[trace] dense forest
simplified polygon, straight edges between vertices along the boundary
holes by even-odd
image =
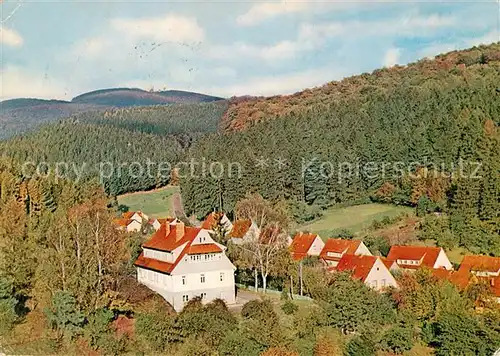
[[[194,104],[223,100],[220,98],[197,93],[176,90],[158,91],[147,91],[139,89],[123,88],[114,88],[95,91],[79,95],[70,101],[33,99],[25,98],[7,100],[0,102],[0,140],[35,129],[40,125],[81,113],[87,113],[91,116],[100,115],[100,111],[116,108],[128,108],[142,106],[156,106],[174,104]]]
[[[244,130],[232,130],[208,136],[196,142],[189,151],[189,158],[199,162],[205,159],[207,168],[213,162],[221,162],[226,171],[222,175],[207,174],[207,169],[199,165],[194,175],[185,175],[181,187],[187,212],[201,216],[216,208],[232,212],[237,201],[247,192],[258,192],[269,200],[284,200],[305,212],[313,206],[326,207],[336,204],[375,200],[418,206],[424,212],[447,212],[449,219],[429,229],[450,231],[444,244],[451,246],[462,245],[476,252],[499,254],[500,134],[498,129],[500,112],[500,45],[491,45],[442,56],[433,61],[425,60],[416,64],[377,71],[288,97],[250,100],[232,104],[226,116],[226,128],[248,127]],[[257,115],[259,124],[251,123]]]
[[[99,112],[82,113],[59,123],[47,125],[28,135],[16,137],[0,143],[1,155],[13,158],[20,162],[47,163],[53,171],[58,163],[67,163],[69,167],[62,166],[61,174],[68,178],[85,180],[99,178],[108,194],[117,195],[127,192],[152,189],[166,185],[170,180],[170,169],[180,160],[185,148],[195,139],[204,133],[216,130],[218,121],[226,108],[226,102],[209,103],[115,109]]]

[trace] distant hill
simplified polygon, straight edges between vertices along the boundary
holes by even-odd
[[[223,98],[196,93],[171,90],[167,91],[151,92],[140,89],[130,88],[114,88],[110,89],[99,90],[83,94],[76,97],[71,101],[74,103],[82,103],[98,105],[103,105],[117,107],[144,106],[179,103],[196,103],[223,100]]]
[[[77,96],[70,101],[37,99],[33,98],[23,98],[8,100],[0,102],[0,140],[31,130],[42,124],[55,121],[67,117],[84,112],[97,112],[109,109],[145,106],[177,104],[177,103],[188,104],[211,102],[225,100],[221,98],[192,92],[171,90],[167,91],[152,92],[131,88],[114,88],[94,91]]]

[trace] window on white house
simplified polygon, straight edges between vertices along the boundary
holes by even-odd
[[[386,279],[382,279],[381,282],[381,286],[384,287],[386,286]]]
[[[154,273],[155,272],[149,271],[148,272],[148,277],[149,281],[153,281],[154,275],[153,277]]]
[[[184,295],[182,296],[183,302],[188,302],[189,300],[189,296],[188,295]]]
[[[206,297],[206,293],[201,293],[201,299],[205,299]]]
[[[153,272],[154,274],[154,281],[155,283],[159,283],[159,274],[155,272]]]
[[[378,284],[376,279],[375,281],[372,282],[373,287],[376,288],[377,288]]]
[[[224,279],[224,273],[220,273],[220,281],[222,282]]]
[[[201,273],[200,278],[201,283],[205,283],[205,276],[206,275],[202,274]]]
[[[182,285],[186,285],[186,276],[182,276]]]

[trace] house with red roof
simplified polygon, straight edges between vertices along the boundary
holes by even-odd
[[[213,212],[209,214],[208,214],[204,221],[202,222],[201,227],[202,228],[208,230],[213,230],[215,225],[218,223],[220,223],[223,229],[227,232],[231,231],[233,227],[233,225],[225,213],[217,212]]]
[[[469,255],[464,257],[457,273],[466,274],[474,276],[479,280],[483,280],[487,281],[491,288],[491,291],[499,303],[500,301],[500,257],[496,257],[477,255]]]
[[[136,212],[127,212],[123,213],[121,218],[115,219],[114,222],[118,227],[118,229],[127,231],[128,232],[139,232],[142,227],[143,221],[149,221],[149,217],[145,214],[140,211]]]
[[[181,221],[165,222],[152,236],[147,242],[142,245],[143,251],[135,262],[138,281],[158,293],[178,311],[182,309],[187,301],[197,296],[201,297],[203,302],[209,302],[218,298],[225,300],[229,304],[235,303],[235,291],[234,274],[235,268],[225,253],[226,247],[213,240],[208,230],[200,228],[186,227]]]
[[[352,255],[366,255],[370,256],[372,255],[364,243],[360,240],[329,239],[328,239],[325,244],[320,254],[321,260],[329,267],[333,267],[337,266],[342,257],[347,254]]]
[[[406,270],[414,270],[423,267],[434,269],[441,269],[452,270],[453,267],[446,254],[443,249],[439,247],[417,246],[392,246],[387,257],[387,260],[396,262],[399,268]]]
[[[343,272],[346,271],[350,272],[353,278],[361,280],[364,283],[369,287],[379,291],[389,287],[397,288],[398,286],[394,277],[384,263],[381,258],[377,256],[365,255],[344,254],[336,266],[329,269],[331,271]]]
[[[325,244],[319,235],[315,234],[299,232],[295,236],[292,241],[289,247],[291,254],[293,259],[299,261],[309,256],[319,256],[325,245]]]
[[[248,219],[240,219],[235,221],[231,230],[228,235],[228,239],[235,244],[242,244],[246,242],[254,240],[260,236],[261,232],[258,226],[252,221]]]

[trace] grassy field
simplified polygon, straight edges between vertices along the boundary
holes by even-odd
[[[139,210],[150,216],[158,218],[164,218],[168,216],[173,216],[173,208],[172,199],[174,194],[179,192],[179,187],[166,187],[161,189],[145,192],[137,192],[118,196],[118,203],[128,206],[130,211],[137,211]]]
[[[403,213],[413,214],[413,208],[384,204],[376,204],[374,203],[341,208],[332,208],[324,212],[323,218],[311,223],[300,226],[297,230],[304,231],[309,231],[318,234],[324,238],[328,238],[330,233],[334,230],[345,229],[353,233],[357,233],[370,226],[374,220],[380,220],[387,216],[391,218]]]

